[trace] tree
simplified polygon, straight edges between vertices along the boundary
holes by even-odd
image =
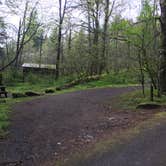
[[[25,45],[31,41],[33,37],[37,32],[38,28],[42,25],[40,24],[34,24],[34,20],[36,17],[37,12],[36,9],[36,3],[34,7],[30,6],[29,2],[30,1],[26,0],[25,7],[24,5],[24,10],[22,18],[20,18],[19,25],[17,33],[17,37],[16,46],[15,55],[13,59],[7,64],[1,68],[0,67],[0,72],[4,70],[10,66],[11,64],[15,63],[15,66],[18,67],[19,61],[20,56],[23,50]],[[13,5],[8,2],[10,7]],[[32,32],[32,28],[33,26],[33,30]]]
[[[6,34],[7,36],[6,31],[5,23],[2,17],[0,17],[0,44],[3,44],[5,39],[7,37]]]
[[[4,60],[4,55],[5,55],[4,51],[5,41],[7,37],[6,28],[6,26],[3,18],[1,16],[0,19],[0,58],[1,62],[0,66],[3,66]]]
[[[60,78],[59,77],[60,69],[60,60],[61,54],[62,38],[62,33],[63,23],[67,8],[67,0],[65,0],[64,5],[62,4],[62,0],[59,0],[59,16],[58,31],[58,36],[57,47],[57,51],[56,66],[56,79]]]
[[[102,54],[100,66],[100,72],[101,74],[106,65],[106,52],[108,40],[108,27],[109,19],[113,11],[115,3],[115,0],[112,2],[111,7],[110,9],[110,0],[105,0],[104,7],[104,24],[102,36],[102,51],[101,55]]]
[[[160,84],[161,92],[162,94],[166,94],[166,0],[160,0],[161,14],[160,23],[161,21],[162,40],[161,38],[162,42],[161,50],[160,65]]]

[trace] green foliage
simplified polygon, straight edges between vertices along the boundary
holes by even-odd
[[[150,4],[150,0],[144,0],[142,3],[142,9],[139,17],[140,21],[142,19],[146,19],[153,18],[153,13],[155,9],[153,9],[153,8]]]
[[[125,86],[135,85],[139,82],[138,81],[136,78],[134,73],[130,73],[130,72],[125,71],[123,72],[117,73],[113,73],[101,75],[99,80],[93,80],[95,81],[81,83],[78,85],[76,85],[74,89],[84,89],[89,88],[106,87],[113,87],[111,86],[115,87],[118,86],[116,87]],[[83,77],[82,79],[86,78],[87,77]]]
[[[49,75],[39,74],[28,73],[25,77],[25,82],[27,82],[33,84],[40,84],[38,83],[45,84],[43,83],[48,84],[49,84],[53,82],[54,80],[54,76],[53,75]]]
[[[7,86],[7,91],[11,92],[12,93],[24,93],[29,90],[41,93],[44,93],[46,89],[55,89],[56,87],[64,84],[70,82],[71,79],[72,81],[74,77],[65,77],[58,79],[60,80],[56,80],[55,81],[54,76],[50,76],[38,75],[30,73],[28,77],[25,80],[25,82],[14,82],[14,84],[9,84],[8,88]]]
[[[41,46],[44,39],[43,32],[42,28],[41,30],[37,32],[37,33],[33,38],[33,45],[38,51],[40,47]]]
[[[23,78],[22,73],[22,71],[17,71],[16,69],[10,68],[12,69],[9,69],[4,72],[3,73],[3,83],[7,85],[14,85],[15,83],[22,82]]]
[[[9,117],[10,109],[8,105],[6,104],[2,104],[1,102],[0,107],[0,138],[3,137],[1,138],[5,137],[5,136],[7,133],[7,128],[9,124]]]
[[[131,23],[133,23],[128,20],[121,18],[121,16],[115,16],[114,20],[111,25],[110,27],[110,31],[114,33],[121,31],[122,32],[127,30],[129,30],[127,29],[131,27]]]
[[[88,44],[87,35],[84,30],[80,30],[77,34],[75,34],[72,40],[72,43],[70,51],[69,49],[68,42],[66,46],[65,52],[67,56],[65,58],[64,56],[64,61],[61,66],[62,66],[62,68],[66,69],[65,72],[67,74],[73,75],[74,74],[80,75],[80,73],[86,72],[88,67],[88,65],[93,58],[92,56],[94,55],[88,56]]]
[[[35,91],[40,93],[44,93],[46,89],[54,89],[54,91],[56,87],[59,87],[69,83],[73,81],[73,80],[82,79],[86,77],[83,75],[79,77],[78,77],[75,75],[67,77],[63,77],[58,80],[55,80],[54,77],[46,76],[40,75],[30,74],[29,76],[23,84],[23,82],[17,83],[19,82],[15,82],[11,84],[8,84],[7,91],[11,92],[12,93],[23,93],[30,90]],[[135,73],[125,71],[123,72],[117,73],[113,73],[102,75],[100,79],[95,81],[86,83],[86,82],[80,85],[78,85],[73,89],[83,89],[88,88],[103,87],[116,85],[122,85],[137,84],[138,82],[138,81],[135,76]]]
[[[124,72],[122,71],[118,73],[113,72],[115,73],[112,73],[109,75],[110,77],[107,76],[106,79],[106,81],[110,82],[112,84],[130,84],[139,83],[136,81],[138,81],[135,75],[136,74],[131,72],[125,71]]]
[[[148,89],[147,88],[145,92],[146,96],[145,94],[146,97],[144,97],[141,90],[137,90],[137,91],[122,95],[119,99],[118,101],[119,103],[119,107],[123,108],[124,109],[136,109],[136,108],[139,104],[146,103],[154,103],[159,104],[166,105],[166,96],[164,96],[161,98],[157,97],[157,91],[155,91],[154,100],[154,102],[151,102],[150,99],[150,90]]]

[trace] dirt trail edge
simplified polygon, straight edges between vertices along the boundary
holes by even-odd
[[[96,155],[95,157],[87,159],[86,161],[78,161],[77,163],[73,163],[72,166],[166,166],[166,157],[165,159],[166,152],[166,148],[165,144],[166,138],[166,122],[162,122],[164,123],[159,124],[153,128],[148,130],[140,135],[134,138],[130,143],[122,145],[115,150],[111,150],[99,155],[100,156]]]
[[[126,88],[110,88],[94,89],[69,93],[58,95],[45,97],[31,101],[20,103],[14,106],[14,110],[11,117],[11,125],[9,131],[10,132],[9,137],[5,140],[0,140],[0,165],[5,166],[12,165],[35,166],[54,166],[53,162],[49,162],[60,158],[61,153],[65,154],[71,153],[71,148],[75,152],[99,136],[100,136],[107,126],[102,127],[103,123],[105,126],[105,117],[108,109],[103,103],[111,101],[111,98],[121,94],[135,90],[138,87],[130,87]],[[122,155],[119,160],[124,160]],[[165,131],[163,131],[162,135],[166,135]],[[109,130],[112,126],[108,126]],[[157,140],[161,138],[156,137]],[[123,165],[122,163],[117,166]],[[104,164],[99,164],[102,166]]]

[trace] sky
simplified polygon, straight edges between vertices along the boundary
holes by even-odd
[[[137,19],[135,18],[138,16],[141,9],[141,0],[126,0],[127,5],[128,3],[126,10],[123,14],[123,16],[130,19],[131,18]]]
[[[39,8],[40,14],[40,18],[42,18],[42,21],[45,22],[45,23],[50,21],[52,17],[53,18],[56,18],[57,13],[58,1],[59,0],[40,0],[40,2],[38,6]],[[125,10],[124,10],[121,12],[123,17],[130,19],[134,19],[135,21],[140,11],[141,1],[142,0],[123,0],[125,5]],[[14,26],[18,26],[19,20],[19,16],[17,15],[12,14],[12,15],[8,12],[5,6],[1,5],[0,6],[0,15],[4,15],[5,12],[5,17],[7,22],[16,25]],[[78,14],[78,11],[74,13],[74,15],[80,17],[80,14]],[[5,0],[2,0],[3,3],[5,3]],[[35,0],[33,0],[34,3]]]

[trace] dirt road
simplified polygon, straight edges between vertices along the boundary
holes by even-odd
[[[61,154],[68,155],[74,153],[78,151],[88,144],[96,141],[103,134],[105,130],[109,129],[113,129],[114,125],[116,127],[115,122],[113,125],[109,123],[105,124],[106,117],[111,110],[105,107],[104,103],[111,101],[111,98],[126,92],[132,91],[136,89],[136,87],[131,87],[127,88],[108,88],[88,90],[75,92],[52,96],[46,96],[42,98],[20,103],[14,106],[14,110],[11,117],[11,125],[9,130],[10,132],[9,137],[5,140],[0,140],[0,165],[6,166],[10,165],[37,166],[50,166],[54,165],[52,161],[56,160],[61,158]],[[124,126],[129,123],[132,118],[132,116],[126,120],[122,121],[121,125]],[[120,120],[117,120],[117,123],[120,123]]]

